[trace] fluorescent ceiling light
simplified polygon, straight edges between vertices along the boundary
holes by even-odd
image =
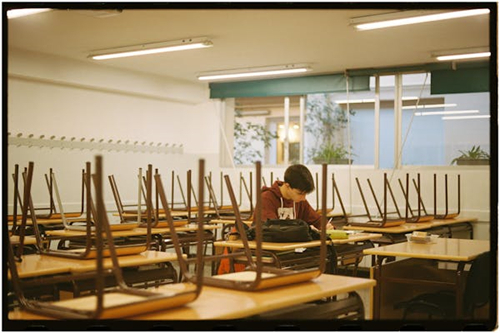
[[[446,116],[441,118],[444,120],[451,120],[468,119],[475,119],[486,118],[490,118],[490,115],[478,115],[474,116]]]
[[[265,115],[269,115],[270,113],[270,111],[268,110],[248,110],[244,111],[237,111],[237,113],[241,116],[252,116]]]
[[[378,15],[374,15],[369,17],[357,18],[351,20],[351,24],[354,25],[357,30],[369,30],[399,26],[420,23],[466,17],[480,15],[489,14],[490,10],[488,9],[474,9],[470,10],[435,13],[429,14],[429,11],[404,11],[393,13]],[[413,15],[410,17],[407,15]],[[366,22],[370,20],[372,22]]]
[[[197,38],[188,38],[180,40],[156,43],[144,44],[119,48],[96,51],[89,56],[95,60],[104,60],[109,59],[144,55],[161,53],[194,49],[212,47],[213,43],[204,37],[199,37]]]
[[[223,73],[222,72],[210,74],[203,74],[197,77],[200,80],[220,80],[236,78],[243,78],[263,76],[267,76],[284,75],[302,73],[306,72],[310,70],[308,67],[302,67],[286,66],[279,69],[257,69],[253,70],[241,71],[236,70],[231,72]]]
[[[25,16],[36,14],[52,10],[49,8],[26,8],[24,9],[12,9],[7,11],[7,17],[8,19],[12,19]]]
[[[338,104],[344,104],[351,103],[349,104],[362,103],[374,103],[375,101],[375,99],[354,99],[352,100],[336,100],[335,102]],[[416,100],[419,98],[417,97],[410,96],[406,97],[403,97],[402,100]]]
[[[457,114],[462,114],[479,113],[479,110],[462,110],[458,111],[444,111],[426,112],[419,112],[415,113],[416,116],[420,116],[437,115]]]
[[[417,105],[403,106],[402,109],[429,109],[433,108],[450,107],[454,107],[458,105],[454,104],[450,103],[451,104],[433,104]]]
[[[438,56],[435,58],[439,61],[457,60],[464,59],[469,59],[482,58],[489,57],[491,56],[491,52],[480,52],[476,53],[472,53],[460,54],[448,55]]]
[[[351,103],[349,104],[367,103],[374,103],[375,101],[375,99],[354,99],[352,100],[336,100],[335,102],[338,104],[344,104]]]

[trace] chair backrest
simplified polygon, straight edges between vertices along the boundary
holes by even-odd
[[[478,256],[473,262],[469,271],[466,283],[464,295],[464,310],[466,315],[471,315],[473,310],[488,303],[490,299],[490,281],[491,277],[490,272],[490,252],[485,252]]]

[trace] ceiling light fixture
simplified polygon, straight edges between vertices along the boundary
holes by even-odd
[[[254,116],[265,115],[269,115],[271,111],[267,110],[243,110],[241,111],[235,111],[241,116]]]
[[[417,105],[403,106],[402,109],[429,109],[434,108],[449,107],[453,107],[457,106],[457,104],[453,104],[452,103],[448,104],[435,104]]]
[[[444,111],[424,112],[416,112],[415,115],[418,116],[424,116],[441,115],[458,114],[462,114],[479,113],[479,110],[462,110],[458,111]]]
[[[351,19],[351,23],[356,29],[361,31],[392,27],[412,24],[429,22],[443,20],[488,14],[490,13],[490,9],[474,9],[469,10],[446,12],[435,12],[422,10],[412,11],[403,11],[392,13],[355,18]]]
[[[12,9],[7,11],[7,17],[8,19],[12,19],[25,16],[36,14],[52,10],[49,8],[25,8],[23,9]]]
[[[303,73],[310,71],[310,68],[306,66],[296,65],[285,65],[287,66],[276,67],[245,69],[225,71],[216,72],[201,74],[198,76],[198,80],[207,81],[221,80],[237,78],[259,77],[262,76],[276,76]]]
[[[491,52],[477,52],[479,53],[474,53],[458,54],[450,55],[438,56],[435,58],[439,61],[459,60],[464,59],[469,59],[482,58],[489,57],[491,56]]]
[[[375,101],[375,99],[354,99],[352,100],[336,100],[335,102],[338,104],[344,104],[351,103],[349,104],[368,103],[374,103]],[[410,96],[406,97],[403,97],[402,100],[416,100],[419,98],[417,97]]]
[[[441,118],[444,120],[453,120],[470,119],[475,119],[486,118],[490,118],[490,115],[478,115],[474,116],[446,116]]]
[[[205,37],[198,37],[196,38],[188,38],[180,40],[164,42],[144,44],[96,51],[88,56],[95,60],[103,60],[117,58],[161,53],[194,49],[212,47],[213,43]]]

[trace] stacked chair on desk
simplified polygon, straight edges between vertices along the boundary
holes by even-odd
[[[223,194],[222,189],[224,187],[221,180],[221,196],[220,194],[221,202],[219,206],[219,204],[214,190],[212,184],[212,180],[211,176],[206,176],[205,181],[207,188],[209,192],[210,203],[213,204],[213,208],[215,212],[216,219],[225,220],[234,220],[235,213],[232,206],[223,206],[222,202],[223,198]],[[248,187],[246,185],[246,181],[241,177],[241,181],[244,186],[249,199],[250,207],[249,211],[245,212],[244,215],[240,209],[240,215],[244,220],[248,220],[252,217],[253,213],[252,196],[252,192],[248,191]]]
[[[165,251],[173,247],[174,247],[174,237],[179,241],[184,252],[188,257],[192,258],[191,247],[196,246],[202,246],[202,251],[204,255],[206,255],[209,245],[212,245],[215,240],[215,234],[210,230],[204,230],[201,237],[199,234],[188,231],[177,232],[169,237],[165,237],[161,242],[161,249]],[[186,198],[187,218],[187,226],[193,220],[191,216],[196,211],[197,221],[206,222],[206,218],[204,213],[205,205],[204,196],[200,197],[200,194],[196,199],[196,205],[192,207],[192,194],[194,194],[194,190],[192,184],[192,173],[189,169],[186,175],[187,194]],[[163,211],[168,222],[169,223],[176,223],[166,201],[166,193],[160,177],[155,175],[155,190],[158,196],[159,200],[157,209]],[[198,179],[199,181],[204,182],[204,176]],[[212,264],[212,274],[215,270],[215,266]],[[183,277],[182,275],[179,277],[180,281]],[[199,208],[203,206],[203,210]],[[212,247],[212,253],[214,248]]]
[[[409,174],[406,174],[406,184],[407,185],[403,186],[401,179],[398,179],[399,184],[403,194],[405,198],[406,205],[405,206],[405,217],[406,221],[411,223],[428,222],[434,219],[434,215],[428,214],[422,199],[421,192],[421,183],[420,174],[417,174],[417,181],[414,179],[412,179],[413,184],[417,194],[417,209],[415,210],[411,208],[410,201],[410,193],[409,178]]]
[[[90,170],[91,167],[89,161],[86,164],[86,171],[84,175],[84,179],[86,198],[86,216],[85,225],[68,223],[65,216],[61,197],[58,188],[57,182],[54,175],[52,175],[56,197],[63,220],[65,230],[69,232],[74,231],[81,231],[86,233],[85,238],[85,245],[81,244],[81,241],[69,240],[70,246],[62,251],[64,242],[60,242],[58,246],[58,250],[54,250],[49,247],[42,252],[45,254],[83,259],[96,258],[96,249],[92,244],[92,234],[97,231],[97,227],[95,221],[96,212],[91,193],[91,179],[96,177],[91,175]],[[149,248],[151,236],[149,228],[148,231],[146,241],[134,242],[126,242],[117,248],[119,255],[135,254],[145,251]],[[110,230],[115,231],[130,230],[136,227],[138,223],[130,223],[110,224]]]
[[[32,224],[28,236],[27,229],[27,223],[28,215],[23,220],[22,213],[21,216],[21,221],[18,221],[19,214],[18,213],[18,208],[24,209],[24,205],[23,202],[27,202],[30,198],[25,194],[23,200],[19,191],[19,165],[16,164],[13,176],[14,185],[13,202],[13,214],[8,217],[8,222],[12,222],[8,234],[10,242],[16,247],[16,250],[19,256],[25,253],[36,253],[43,247],[39,227]],[[25,171],[23,174],[24,184],[24,193],[30,193],[26,191],[26,179],[27,175]]]
[[[146,193],[152,185],[147,182],[147,177],[142,177],[142,169],[139,169],[138,182],[139,187],[138,188],[139,193],[136,208],[136,210],[125,209],[126,205],[123,204],[114,175],[109,175],[108,177],[111,187],[120,219],[120,223],[123,224],[135,220],[139,227],[147,227],[147,222],[148,214],[151,214],[151,228],[164,228],[168,227],[168,223],[165,218],[160,215],[165,213],[158,208],[158,194],[156,190],[154,196],[156,200],[156,209],[154,206],[152,200],[147,199]],[[174,226],[183,226],[189,222],[185,219],[174,220]],[[144,199],[146,208],[145,210],[142,209],[143,205],[141,199]],[[156,169],[156,174],[159,172]]]
[[[460,185],[460,175],[457,175],[457,212],[450,212],[449,208],[448,193],[448,176],[449,175],[445,174],[445,209],[444,213],[439,213],[437,210],[437,205],[438,201],[437,196],[437,176],[438,175],[434,174],[434,214],[435,218],[440,219],[447,219],[456,218],[460,213],[461,190]]]
[[[49,175],[46,174],[44,175],[49,192],[50,197],[49,199],[50,203],[49,210],[48,214],[44,215],[37,214],[37,218],[44,218],[48,219],[53,218],[64,218],[62,217],[75,218],[82,217],[84,213],[84,209],[85,177],[85,170],[82,170],[81,185],[81,208],[79,212],[68,212],[62,213],[64,212],[57,213],[54,201],[54,173],[51,167],[49,170]],[[45,208],[36,208],[33,210],[40,210]]]
[[[364,256],[362,252],[367,248],[371,248],[375,245],[370,241],[364,241],[362,242],[357,242],[353,244],[339,244],[335,246],[335,254],[337,259],[333,266],[334,272],[337,274],[341,274],[348,275],[349,271],[352,271],[352,275],[356,277],[358,267]],[[332,218],[330,223],[337,229],[341,230],[345,225],[349,224],[349,218],[350,216],[346,211],[339,188],[336,182],[334,174],[332,172],[332,206],[331,213],[335,210],[337,200],[340,207],[340,214]]]
[[[209,230],[204,230],[202,238],[199,238],[193,229],[189,230],[189,225],[192,220],[191,215],[192,209],[200,217],[204,220],[204,211],[200,211],[198,207],[199,200],[194,208],[191,205],[191,196],[194,192],[191,182],[191,169],[187,173],[187,187],[186,214],[183,218],[174,219],[173,214],[177,212],[172,210],[172,205],[162,208],[160,207],[159,198],[159,191],[156,182],[150,182],[141,175],[141,170],[139,170],[138,205],[138,210],[125,210],[125,205],[123,205],[116,181],[113,175],[108,176],[111,187],[122,225],[133,219],[137,220],[140,228],[148,227],[155,230],[153,237],[156,241],[154,246],[161,251],[165,251],[174,248],[173,235],[169,232],[168,228],[171,223],[176,227],[181,227],[183,231],[176,230],[176,236],[185,255],[193,257],[190,248],[198,243],[200,239],[203,246],[203,253],[206,253],[209,244],[213,243],[214,239],[213,233]],[[141,198],[145,199],[145,210],[142,210]],[[168,213],[172,218],[171,222],[166,218],[167,212],[168,207]],[[149,170],[147,174],[152,174],[152,166],[148,165]],[[154,179],[158,174],[158,170],[156,169]],[[155,198],[155,205],[151,198]],[[181,279],[182,275],[177,278]]]
[[[356,178],[356,181],[366,213],[367,214],[359,215],[369,219],[367,221],[359,222],[349,221],[349,225],[355,226],[374,227],[391,227],[404,224],[406,221],[401,214],[387,177],[387,173],[384,173],[383,202],[383,211],[382,209],[376,195],[370,180],[366,179],[368,184],[378,211],[380,218],[373,218],[374,214],[371,213],[358,178]],[[388,190],[395,207],[395,212],[388,212],[387,207],[388,196],[387,194]],[[389,217],[390,214],[397,214],[397,217]],[[352,217],[358,217],[353,215]]]
[[[28,311],[51,317],[73,319],[92,319],[119,318],[157,310],[180,306],[193,301],[198,297],[202,287],[202,269],[203,265],[200,248],[198,248],[197,267],[201,268],[197,271],[195,276],[191,276],[186,267],[178,242],[174,240],[176,251],[182,272],[192,283],[186,283],[179,287],[172,288],[165,292],[156,292],[141,290],[127,286],[123,278],[121,269],[118,264],[117,252],[104,206],[102,186],[102,158],[97,155],[94,181],[96,190],[95,205],[91,212],[94,218],[95,225],[96,251],[96,271],[69,277],[73,279],[87,278],[91,274],[95,280],[95,295],[53,302],[44,302],[26,299],[24,295],[24,283],[19,277],[17,270],[16,262],[23,260],[22,254],[15,255],[9,239],[8,248],[8,265],[14,290],[22,308]],[[33,169],[34,164],[30,163],[25,183],[24,203],[22,214],[22,225],[26,221],[29,209],[32,209],[32,203],[30,199],[30,192]],[[113,275],[117,283],[115,287],[105,288],[104,281],[105,275]],[[112,269],[104,269],[103,264],[104,253],[108,251],[112,264]],[[58,282],[65,277],[46,278],[45,283]],[[200,223],[197,230],[200,237],[203,230]],[[170,231],[175,234],[174,224],[169,224]],[[107,239],[107,243],[104,247],[103,233]],[[35,283],[42,283],[42,279],[38,279]]]

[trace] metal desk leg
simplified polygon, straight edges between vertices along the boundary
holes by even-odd
[[[381,305],[381,300],[382,284],[381,280],[382,272],[382,266],[383,262],[386,257],[378,255],[376,257],[376,264],[374,268],[374,277],[376,281],[376,285],[373,292],[374,296],[374,310],[373,308],[374,319],[380,319]]]
[[[462,285],[464,280],[463,278],[463,274],[466,262],[459,262],[457,267],[456,278],[455,294],[456,296],[456,318],[461,318],[463,311],[463,298]]]

